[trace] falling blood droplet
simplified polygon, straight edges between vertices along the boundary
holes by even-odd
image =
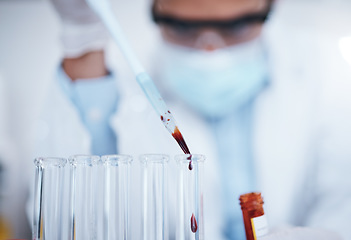
[[[188,167],[189,170],[192,170],[193,168],[192,161],[190,160]]]
[[[187,160],[191,160],[189,162],[188,169],[191,170],[193,169],[192,160],[191,161],[192,155],[190,154],[187,158]]]
[[[161,114],[161,122],[162,120],[163,122],[164,118]]]
[[[191,229],[193,233],[196,233],[197,229],[198,228],[196,219],[194,213],[193,213],[191,217]]]

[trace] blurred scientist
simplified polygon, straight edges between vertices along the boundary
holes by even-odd
[[[260,190],[265,198],[265,209],[271,227],[294,226],[318,227],[337,232],[347,238],[351,219],[351,180],[349,176],[351,149],[347,144],[351,131],[350,122],[351,112],[346,106],[351,100],[349,95],[335,94],[328,86],[338,84],[346,90],[351,86],[341,79],[329,79],[313,50],[315,46],[307,44],[297,49],[296,44],[278,33],[263,29],[273,6],[273,1],[265,0],[155,0],[151,8],[152,18],[159,27],[163,39],[152,62],[157,84],[175,117],[191,151],[207,155],[205,187],[205,229],[207,239],[245,239],[238,197],[241,193]],[[104,53],[108,35],[102,24],[82,0],[53,0],[54,5],[62,20],[63,29],[61,38],[64,52],[64,59],[57,73],[40,126],[38,155],[63,156],[80,153],[103,154],[123,153],[128,154],[156,153],[179,154],[181,150],[162,125],[125,66],[116,66],[116,71],[106,66]]]

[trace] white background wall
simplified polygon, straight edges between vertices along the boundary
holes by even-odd
[[[0,5],[0,159],[7,169],[5,173],[6,179],[1,184],[0,192],[3,200],[0,206],[0,211],[11,221],[14,228],[15,238],[31,238],[29,228],[25,214],[24,206],[27,193],[28,180],[24,169],[33,168],[32,161],[33,157],[33,128],[40,112],[41,104],[47,92],[48,83],[52,78],[61,58],[59,42],[59,20],[48,2],[43,0],[1,0]],[[351,6],[348,1],[336,0],[302,0],[298,1],[294,0],[286,1],[281,0],[277,12],[277,18],[285,22],[286,26],[291,28],[292,39],[294,34],[312,32],[325,40],[320,43],[332,49],[334,54],[339,51],[338,44],[341,37],[351,35]],[[156,38],[155,29],[149,20],[146,9],[149,0],[115,0],[114,5],[115,11],[141,60],[146,64],[148,56],[155,46]]]

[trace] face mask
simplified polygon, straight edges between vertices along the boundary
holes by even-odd
[[[265,84],[267,79],[267,66],[262,44],[260,40],[255,40],[248,43],[209,52],[170,45],[165,43],[164,48],[161,52],[164,56],[161,60],[160,80],[167,89],[183,100],[195,110],[208,117],[219,117],[238,108],[256,96]]]

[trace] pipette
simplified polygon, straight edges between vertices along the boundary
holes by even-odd
[[[150,102],[155,110],[159,115],[164,125],[167,129],[172,135],[175,139],[185,154],[191,154],[185,142],[183,137],[176,124],[175,120],[173,116],[167,107],[164,101],[151,78],[145,71],[143,67],[134,53],[127,40],[118,22],[114,16],[109,0],[86,0],[89,6],[95,11],[102,21],[111,35],[114,40],[119,47],[131,68],[135,76],[137,81]]]

